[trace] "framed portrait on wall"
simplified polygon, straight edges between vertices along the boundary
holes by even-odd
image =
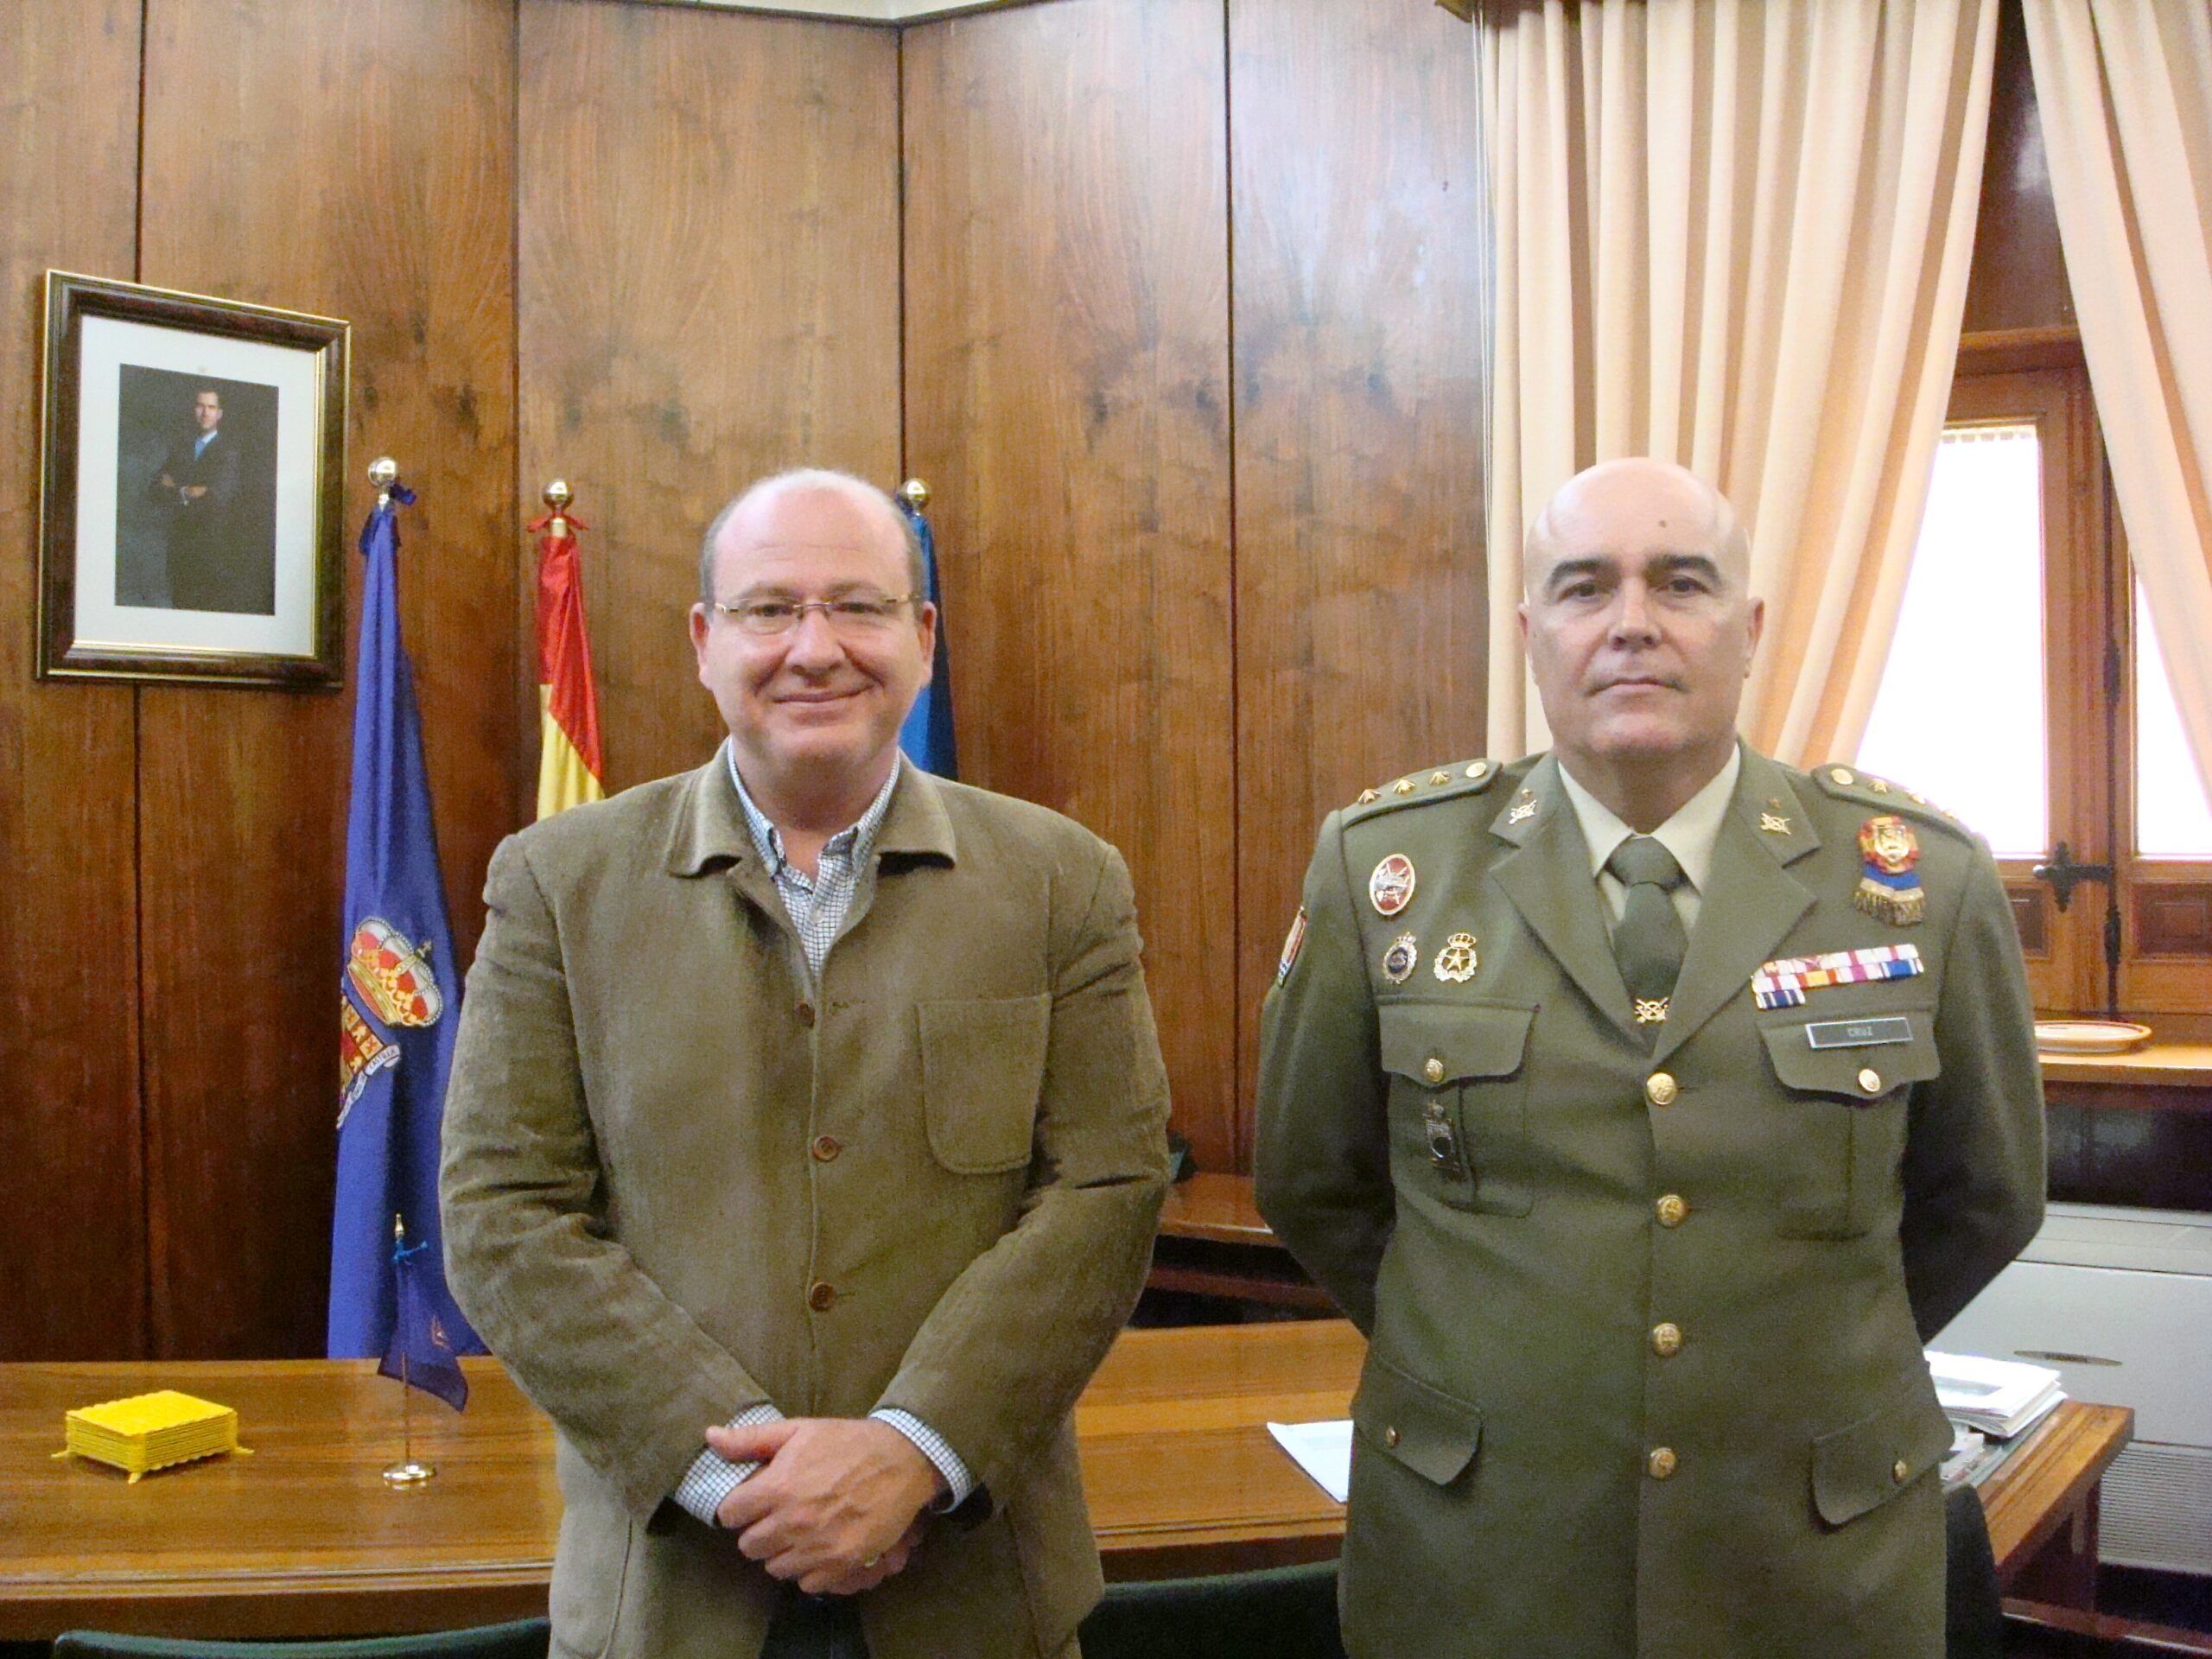
[[[343,487],[349,326],[341,321],[55,271],[47,273],[37,676],[331,689],[343,677]]]

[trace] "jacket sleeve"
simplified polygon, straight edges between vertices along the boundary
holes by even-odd
[[[1034,1456],[1059,1428],[1135,1306],[1147,1274],[1158,1212],[1166,1192],[1166,1079],[1144,981],[1131,883],[1121,855],[1101,842],[1089,899],[1075,926],[1053,926],[1051,1020],[1028,1183],[1014,1225],[955,1277],[914,1336],[877,1408],[910,1412],[945,1440],[982,1487],[1004,1491],[1007,1474]]]
[[[1901,1236],[1904,1271],[1916,1325],[1924,1342],[1948,1324],[2033,1236],[2042,1220],[2047,1180],[2043,1093],[2032,1029],[2033,1015],[2016,928],[1993,862],[1978,843],[1971,850],[1967,884],[1943,957],[1943,981],[1936,1019],[1940,1075],[1915,1089],[1910,1105]]]
[[[1373,1334],[1376,1275],[1395,1224],[1395,1197],[1389,1171],[1386,1080],[1380,1065],[1376,1020],[1344,855],[1340,815],[1332,814],[1323,826],[1303,890],[1304,935],[1294,959],[1262,1003],[1258,1079],[1255,1197],[1263,1217],[1308,1273],[1323,1287],[1363,1333]]]
[[[486,884],[487,925],[467,981],[445,1108],[441,1171],[441,1205],[449,1285],[462,1310],[524,1389],[642,1519],[674,1491],[703,1445],[703,1430],[769,1398],[753,1379],[641,1269],[609,1230],[597,1147],[585,1099],[556,918],[531,868],[526,843],[510,836],[493,855]]]

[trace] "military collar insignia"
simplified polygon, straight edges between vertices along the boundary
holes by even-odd
[[[1916,944],[1902,944],[1827,953],[1815,957],[1776,959],[1764,964],[1750,982],[1756,1006],[1763,1010],[1803,1006],[1810,991],[1830,987],[1919,976],[1925,971]]]

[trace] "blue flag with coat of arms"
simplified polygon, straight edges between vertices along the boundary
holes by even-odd
[[[412,493],[395,485],[365,524],[359,545],[366,559],[358,659],[340,985],[340,1105],[327,1351],[333,1357],[414,1356],[483,1351],[482,1344],[453,1301],[444,1279],[436,1191],[440,1125],[461,987],[446,911],[410,664],[400,637],[394,502],[412,501]],[[414,1245],[402,1260],[394,1243],[396,1219]]]

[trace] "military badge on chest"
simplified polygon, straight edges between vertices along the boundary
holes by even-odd
[[[1925,896],[1914,868],[1921,854],[1911,824],[1898,816],[1885,814],[1868,819],[1859,833],[1858,842],[1864,863],[1862,875],[1853,896],[1853,905],[1864,912],[1894,926],[1904,926],[1920,924],[1925,914]]]
[[[1369,886],[1370,900],[1377,913],[1386,918],[1393,917],[1403,911],[1411,901],[1418,876],[1411,860],[1402,853],[1392,853],[1379,861],[1371,872]]]
[[[1384,978],[1393,985],[1402,984],[1411,976],[1419,961],[1419,946],[1416,934],[1408,932],[1398,935],[1385,950],[1382,961],[1382,971]]]

